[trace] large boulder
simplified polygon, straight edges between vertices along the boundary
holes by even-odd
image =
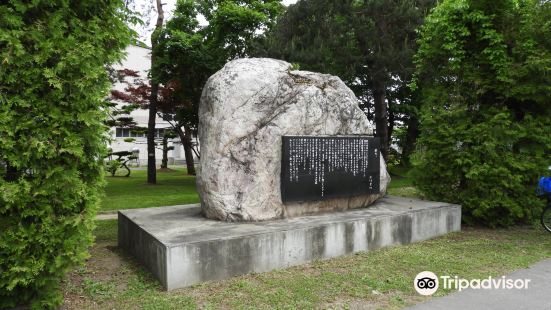
[[[390,178],[382,158],[380,164],[380,193],[376,194],[311,202],[282,204],[280,190],[280,182],[282,135],[338,135],[373,134],[372,129],[365,115],[358,106],[354,93],[337,77],[325,74],[293,70],[292,65],[284,61],[262,58],[232,60],[209,79],[204,88],[199,109],[199,138],[201,149],[201,164],[197,179],[197,186],[204,215],[209,218],[230,221],[256,221],[295,216],[303,214],[363,207],[383,196]]]

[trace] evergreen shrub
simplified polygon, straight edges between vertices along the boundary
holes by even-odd
[[[505,226],[521,223],[531,223],[540,213],[544,203],[534,195],[538,178],[547,173],[546,169],[551,163],[551,30],[551,2],[531,0],[444,0],[434,9],[420,30],[419,50],[416,55],[417,72],[414,87],[419,87],[422,94],[421,132],[414,161],[415,183],[427,198],[462,204],[464,222],[496,226]]]
[[[37,0],[31,1],[7,0],[0,5],[0,309],[28,303],[35,309],[53,308],[61,304],[60,282],[69,269],[84,261],[93,239],[91,233],[103,183],[102,159],[105,153],[106,128],[104,124],[106,104],[105,98],[110,87],[106,66],[121,58],[124,47],[129,43],[132,33],[125,23],[130,17],[122,0],[71,1],[63,0]]]

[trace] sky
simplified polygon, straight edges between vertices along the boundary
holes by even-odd
[[[154,6],[155,1],[149,0],[135,0],[132,9],[145,15],[144,22],[147,24],[133,27],[138,33],[140,40],[144,42],[148,45],[150,45],[150,37],[155,25],[156,19],[157,18],[156,9]],[[171,17],[176,4],[176,0],[164,0],[165,22]],[[284,0],[281,2],[285,5],[295,4],[297,0]]]

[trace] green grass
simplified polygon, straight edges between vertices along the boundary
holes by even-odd
[[[118,227],[117,226],[117,220],[97,220],[96,223],[96,227],[94,231],[95,242],[98,243],[109,241],[117,240]]]
[[[216,282],[210,282],[170,292],[164,292],[156,280],[134,260],[116,248],[116,220],[101,222],[96,231],[97,243],[92,250],[92,257],[84,268],[74,271],[64,283],[65,307],[71,309],[188,309],[205,308],[209,309],[228,308],[242,309],[351,308],[368,305],[374,308],[395,309],[427,300],[428,298],[417,295],[412,286],[413,279],[418,272],[429,269],[439,275],[457,276],[468,279],[500,276],[520,268],[525,268],[543,259],[551,257],[551,239],[549,234],[540,229],[518,228],[493,230],[476,228],[466,228],[461,232],[414,244],[386,248],[304,265],[262,274],[253,274]],[[452,292],[440,290],[434,296],[441,296]]]
[[[413,181],[411,178],[407,177],[403,177],[391,176],[391,181],[388,187],[390,189],[400,188],[405,187],[413,187]]]
[[[423,195],[414,187],[413,183],[413,179],[410,175],[409,170],[411,169],[408,167],[397,166],[393,167],[389,167],[389,172],[391,175],[391,181],[386,192],[390,195],[406,197],[415,198],[423,198]]]
[[[415,292],[412,285],[415,276],[419,271],[430,270],[439,275],[457,276],[468,279],[502,275],[521,268],[525,268],[543,259],[551,257],[551,237],[541,229],[519,228],[493,230],[476,228],[463,228],[463,231],[420,243],[385,248],[374,251],[322,261],[267,273],[246,275],[216,282],[209,282],[170,292],[164,292],[156,279],[137,262],[117,248],[117,220],[98,221],[95,232],[96,243],[91,250],[91,257],[84,267],[76,268],[64,281],[65,309],[204,309],[233,308],[239,309],[352,308],[368,307],[375,309],[396,309],[428,300]],[[162,206],[198,202],[194,177],[186,176],[183,170],[175,172],[158,174],[159,185],[146,185],[145,171],[134,171],[131,178],[109,178],[103,210]],[[407,170],[392,168],[393,179],[389,186],[389,193],[395,195],[419,197]],[[440,290],[434,296],[441,296],[452,292]]]
[[[178,168],[171,172],[157,172],[157,185],[149,185],[146,181],[147,179],[146,170],[132,170],[131,177],[116,177],[106,176],[107,184],[105,191],[105,196],[102,202],[101,211],[109,211],[126,209],[156,207],[183,204],[198,203],[199,199],[195,185],[195,177],[186,175],[186,169]],[[388,187],[388,194],[398,196],[422,198],[421,194],[413,185],[413,181],[409,174],[408,168],[400,167],[393,167],[389,169],[392,175],[391,182]]]
[[[198,203],[199,200],[195,185],[195,177],[186,175],[185,169],[175,169],[171,172],[157,172],[157,185],[151,185],[147,184],[147,179],[146,170],[132,170],[131,177],[116,177],[106,176],[107,184],[105,191],[105,195],[102,201],[101,211],[105,211],[138,208],[156,207],[183,204]]]
[[[131,177],[116,177],[106,176],[107,184],[103,201],[102,199],[101,211],[109,211],[126,209],[156,207],[183,204],[198,203],[199,199],[195,185],[195,177],[186,175],[185,169],[180,168],[170,172],[157,172],[157,185],[149,185],[146,181],[147,179],[146,170],[132,170]],[[421,197],[420,193],[414,188],[412,178],[409,176],[407,168],[399,167],[394,167],[389,170],[392,174],[392,179],[387,191],[391,195],[410,197]]]

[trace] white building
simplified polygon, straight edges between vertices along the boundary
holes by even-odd
[[[135,79],[141,79],[147,82],[147,75],[151,65],[151,50],[149,49],[136,46],[129,46],[126,50],[126,57],[118,64],[114,66],[114,70],[128,69],[139,72],[140,78],[126,76],[124,83],[118,82],[113,85],[113,89],[124,92],[129,83],[134,84]],[[109,146],[113,152],[124,151],[139,151],[139,159],[138,164],[143,165],[147,165],[147,143],[145,134],[137,134],[126,128],[111,127],[110,134],[112,138]],[[168,152],[169,164],[185,164],[185,159],[184,150],[179,138],[169,139],[169,146],[174,146],[174,150]],[[130,116],[139,127],[148,127],[149,110],[145,109],[138,109],[131,112]],[[157,116],[156,120],[157,136],[160,137],[164,128],[170,128],[170,124]],[[162,157],[162,151],[159,146],[156,150],[156,162],[160,164]],[[130,138],[134,138],[135,142],[125,142],[124,140]],[[120,102],[119,107],[129,103]]]

